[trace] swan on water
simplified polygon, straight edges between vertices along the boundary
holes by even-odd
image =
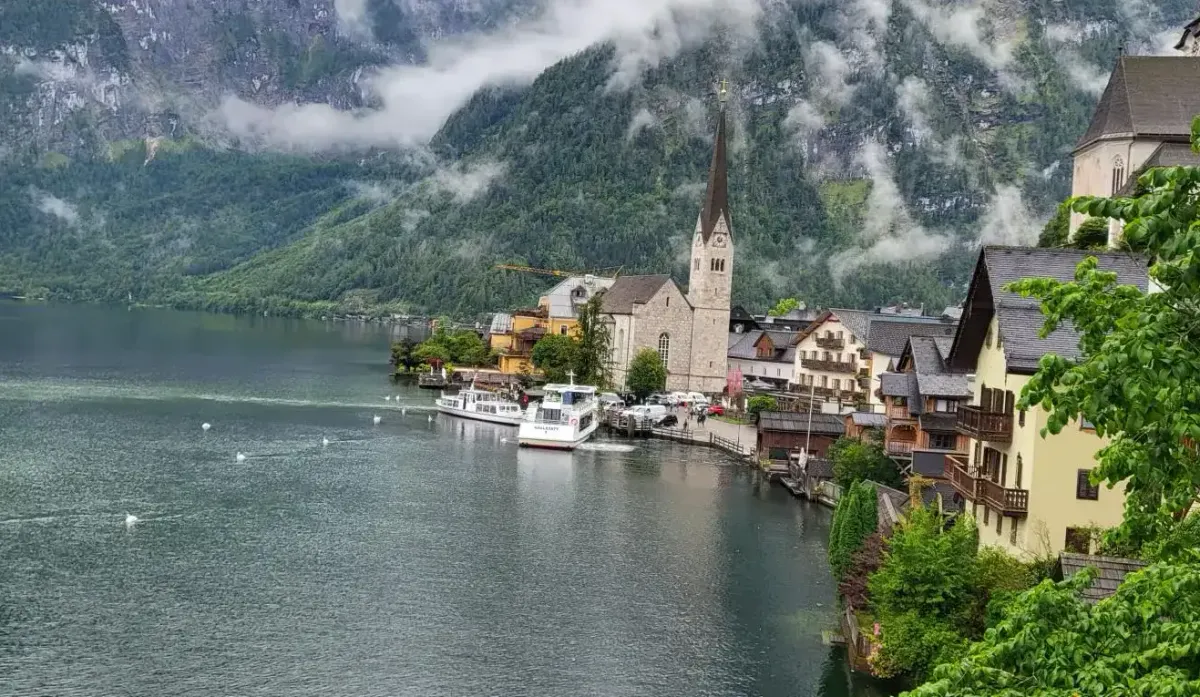
[[[375,425],[379,425],[381,423],[382,419],[380,416],[376,415],[373,418],[373,422]]]
[[[327,437],[322,439],[322,445],[327,447],[330,443],[329,439]]]
[[[427,421],[431,423],[433,420],[432,414],[427,417]]]
[[[244,462],[246,458],[246,457],[243,453],[239,452],[237,452],[236,457],[236,461],[239,462]]]
[[[401,411],[402,415],[405,415],[407,411],[407,409],[406,408],[402,408]]]
[[[392,396],[389,395],[385,396],[385,401],[391,401],[391,397]]]
[[[206,422],[202,424],[202,430],[206,432],[210,430],[211,426],[211,424]]]
[[[128,513],[126,513],[125,520],[125,525],[127,529],[133,528],[139,521],[138,517]]]

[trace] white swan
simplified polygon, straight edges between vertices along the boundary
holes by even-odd
[[[432,414],[427,417],[427,421],[431,423],[433,420]]]
[[[242,453],[241,452],[237,452],[236,457],[236,461],[240,463],[240,462],[244,462],[246,460],[246,456]]]
[[[202,430],[206,432],[210,430],[211,428],[211,424],[206,422],[202,424]]]
[[[128,513],[126,513],[125,520],[125,525],[127,529],[133,528],[139,521],[138,517]]]
[[[406,408],[402,408],[401,411],[402,415],[405,415],[407,411],[407,409]]]
[[[391,401],[391,397],[392,396],[389,395],[385,396],[385,401]]]
[[[323,446],[327,446],[331,443],[330,442],[328,438],[323,438],[322,440],[322,444]]]
[[[373,418],[373,422],[375,425],[379,425],[381,423],[382,419],[380,416],[376,415]]]

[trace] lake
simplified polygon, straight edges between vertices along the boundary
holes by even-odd
[[[822,643],[822,631],[836,627],[835,589],[825,559],[830,511],[792,498],[716,451],[654,441],[597,440],[588,450],[565,454],[518,450],[514,429],[430,415],[432,393],[388,383],[388,327],[135,309],[0,303],[0,695],[311,696],[438,695],[873,696],[886,691],[846,671],[842,651]]]

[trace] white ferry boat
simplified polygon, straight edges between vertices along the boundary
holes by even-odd
[[[523,412],[519,404],[504,399],[493,393],[475,388],[473,382],[471,387],[462,390],[456,394],[448,395],[444,393],[436,401],[436,407],[439,412],[455,416],[511,426],[516,426],[522,424]]]
[[[520,446],[572,450],[588,439],[598,427],[596,388],[592,386],[576,385],[572,381],[569,385],[549,384],[543,388],[545,396],[541,403],[530,405],[519,428],[518,441]]]

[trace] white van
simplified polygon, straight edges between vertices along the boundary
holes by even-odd
[[[637,405],[624,410],[621,414],[632,416],[638,419],[650,418],[655,424],[667,415],[667,408],[662,405]]]
[[[687,392],[687,401],[690,406],[693,406],[697,404],[701,404],[708,405],[709,401],[707,397],[703,394],[698,392]]]
[[[620,396],[614,393],[602,393],[597,396],[597,400],[600,406],[605,409],[621,409],[625,407],[625,402]]]
[[[673,407],[690,403],[689,393],[678,391],[670,393]]]

